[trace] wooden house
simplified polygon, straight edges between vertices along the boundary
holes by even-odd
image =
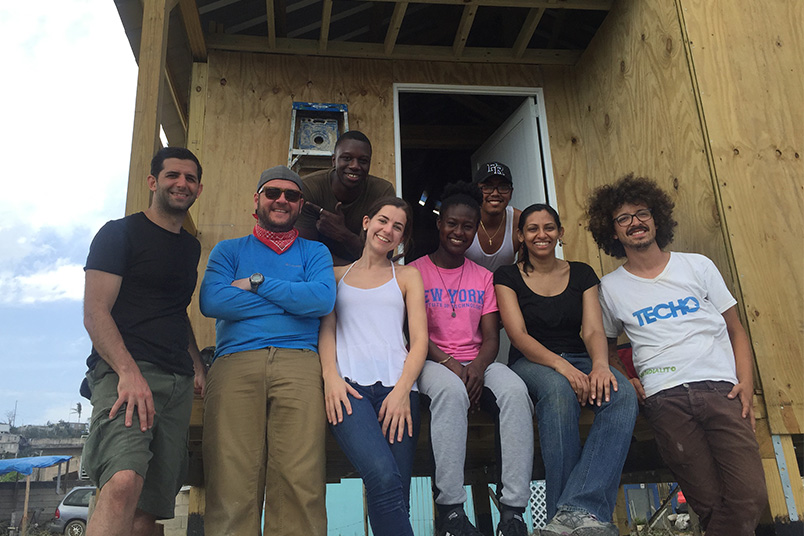
[[[170,144],[189,147],[201,158],[205,188],[187,223],[203,244],[201,270],[211,249],[220,240],[247,234],[253,224],[251,194],[261,169],[287,163],[293,102],[346,103],[350,128],[364,131],[373,142],[372,173],[396,184],[397,191],[415,204],[426,189],[434,197],[446,181],[469,178],[473,159],[496,154],[525,156],[514,179],[520,203],[544,199],[558,207],[566,227],[565,257],[589,262],[602,276],[618,263],[599,251],[585,227],[582,208],[591,189],[631,172],[656,179],[674,198],[679,224],[672,250],[700,252],[714,260],[735,296],[756,357],[757,432],[769,489],[770,515],[778,522],[800,521],[804,500],[795,445],[804,431],[804,68],[804,3],[794,0],[743,2],[682,0],[274,0],[115,0],[139,67],[127,213],[145,209],[149,201],[145,178],[162,127]],[[192,318],[201,347],[214,344],[214,325],[192,306]],[[427,245],[427,206],[416,225],[420,243]]]

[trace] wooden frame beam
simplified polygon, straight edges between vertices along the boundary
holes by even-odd
[[[207,50],[198,10],[196,0],[179,0],[179,4],[184,25],[193,59],[195,61],[206,61],[207,57]]]
[[[452,47],[454,55],[457,57],[461,56],[465,48],[467,39],[470,32],[477,12],[478,6],[475,4],[469,4],[464,7],[461,18]]]
[[[428,0],[428,4],[459,5],[466,6],[470,4],[477,6],[500,7],[533,8],[568,9],[591,10],[603,10],[610,11],[614,0]],[[370,2],[389,2],[398,3],[405,0],[363,0]]]
[[[188,125],[187,109],[185,100],[182,95],[178,92],[174,76],[168,66],[165,64],[164,72],[165,82],[173,103],[178,115],[181,124],[186,136]]]
[[[274,4],[274,0],[266,0],[266,4],[267,20],[266,20],[268,35],[268,43],[270,48],[272,49],[276,48],[276,39],[277,37],[276,32],[275,15]]]
[[[455,56],[452,47],[440,46],[396,45],[390,55],[385,53],[385,45],[381,43],[365,43],[334,41],[328,43],[326,54],[319,52],[316,40],[278,38],[276,49],[269,48],[265,38],[253,36],[238,36],[226,34],[212,34],[207,36],[207,44],[209,48],[221,50],[266,53],[278,53],[296,55],[353,57],[351,58],[417,60],[477,63],[502,63],[572,65],[576,63],[583,51],[575,50],[526,49],[520,57],[514,57],[512,49],[471,47],[465,49],[460,57]]]
[[[530,9],[526,18],[513,46],[513,55],[518,58],[522,56],[528,45],[545,11],[545,8],[533,8]]]
[[[332,10],[332,0],[324,0],[322,12],[320,35],[318,45],[318,50],[319,54],[324,54],[327,50]]]
[[[145,180],[149,173],[150,161],[156,149],[160,146],[159,133],[161,118],[161,93],[163,85],[162,80],[165,69],[169,16],[170,11],[175,5],[176,0],[143,0],[143,19],[138,66],[139,64],[128,186],[126,204],[126,214],[131,214],[148,208],[150,201],[150,191]]]
[[[389,25],[384,44],[384,51],[385,55],[391,55],[393,51],[408,5],[408,1],[404,1],[396,3]]]

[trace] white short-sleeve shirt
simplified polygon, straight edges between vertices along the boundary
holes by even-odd
[[[734,356],[723,313],[736,304],[714,263],[704,255],[672,252],[664,271],[653,279],[638,277],[621,267],[601,279],[600,296],[606,337],[614,338],[624,331],[632,343],[634,364],[647,396],[684,383],[704,380],[737,382]]]

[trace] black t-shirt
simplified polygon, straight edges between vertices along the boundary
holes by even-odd
[[[506,286],[515,291],[528,334],[554,353],[575,353],[586,352],[586,348],[580,334],[583,311],[583,293],[593,286],[598,284],[599,280],[593,269],[585,263],[569,261],[570,273],[567,288],[559,295],[547,297],[536,294],[527,286],[520,272],[517,264],[502,266],[494,272],[494,283]],[[509,365],[521,356],[521,353],[512,346],[509,358]]]
[[[200,255],[200,243],[184,229],[177,235],[155,224],[141,212],[118,220],[110,221],[99,230],[91,245],[85,268],[106,272],[122,276],[120,291],[111,313],[128,351],[136,361],[147,361],[158,365],[166,371],[184,375],[193,375],[192,361],[187,350],[189,342],[187,309],[197,282],[197,267]],[[90,371],[101,358],[94,347],[86,362]]]

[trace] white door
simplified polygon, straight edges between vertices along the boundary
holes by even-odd
[[[545,203],[547,198],[546,193],[538,123],[538,109],[533,97],[527,97],[521,105],[471,157],[472,170],[477,170],[480,164],[485,162],[496,161],[506,164],[511,170],[514,187],[511,205],[521,210],[534,203]]]
[[[497,161],[507,165],[511,171],[514,188],[510,205],[521,210],[535,203],[547,203],[547,187],[543,172],[545,159],[541,147],[538,122],[539,118],[538,109],[533,97],[526,97],[522,104],[471,157],[472,170],[477,170],[481,163]],[[497,361],[508,363],[510,340],[503,329],[500,334],[500,345]],[[560,250],[556,253],[561,256]]]

